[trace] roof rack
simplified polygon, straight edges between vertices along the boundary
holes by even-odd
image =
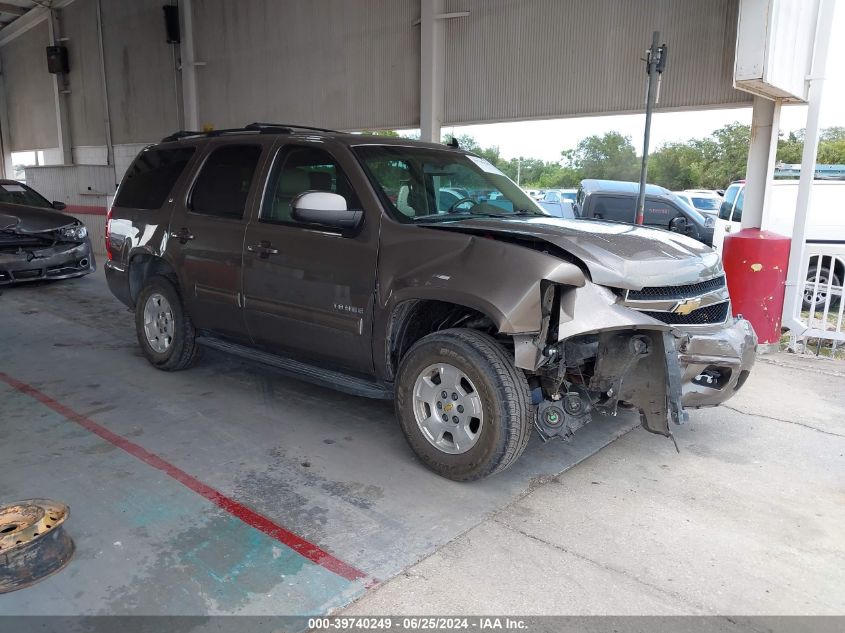
[[[180,130],[162,139],[161,142],[170,142],[186,138],[199,137],[215,137],[229,134],[233,134],[249,132],[263,134],[291,134],[298,130],[303,130],[333,133],[337,131],[328,129],[308,126],[268,123],[253,122],[241,128],[232,128],[216,130],[212,130],[207,132],[200,131]]]

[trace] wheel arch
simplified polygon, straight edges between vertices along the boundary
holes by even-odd
[[[161,275],[170,279],[179,288],[178,276],[172,265],[161,257],[145,251],[141,251],[131,255],[129,260],[128,269],[129,290],[131,302],[134,306],[142,289],[149,278],[156,275]]]
[[[396,303],[391,310],[387,324],[385,342],[385,364],[390,380],[395,376],[400,362],[412,345],[425,336],[434,332],[459,327],[481,331],[493,335],[500,334],[500,328],[496,317],[477,307],[446,300],[425,298],[411,298]]]
[[[838,277],[840,281],[845,281],[845,258],[833,256],[833,271]],[[818,266],[820,258],[824,259],[829,256],[813,255],[815,256],[810,257],[808,270],[812,269],[814,266]]]

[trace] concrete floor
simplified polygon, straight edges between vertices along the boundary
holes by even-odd
[[[691,423],[675,433],[681,453],[638,428],[573,469],[532,491],[391,581],[360,599],[345,614],[489,613],[522,615],[533,614],[733,614],[756,615],[845,614],[845,362],[780,355],[762,358],[743,390],[725,408],[691,413]],[[799,623],[780,623],[777,627],[793,630]],[[815,623],[841,628],[841,621]]]
[[[435,476],[415,461],[394,419],[391,404],[348,396],[283,377],[269,369],[210,352],[193,370],[172,374],[156,371],[140,356],[131,314],[110,295],[101,272],[81,279],[2,289],[0,319],[5,337],[0,350],[0,503],[35,497],[53,498],[71,505],[71,516],[65,528],[76,542],[76,556],[67,568],[33,587],[0,596],[0,614],[320,614],[346,605],[376,583],[391,578],[513,502],[527,490],[577,464],[638,424],[632,415],[600,419],[582,430],[572,443],[531,444],[517,465],[502,475],[476,484],[457,484]],[[671,446],[669,441],[655,436],[652,441]]]
[[[347,613],[548,613],[552,614],[845,613],[845,363],[781,356],[764,360],[728,408],[692,412],[690,424],[676,431],[680,455],[669,441],[636,429],[632,416],[600,420],[579,432],[573,443],[532,444],[515,468],[484,482],[460,485],[434,476],[415,461],[397,427],[390,404],[350,397],[286,378],[268,369],[210,352],[195,369],[171,375],[155,370],[139,355],[130,314],[110,296],[100,273],[78,280],[3,289],[0,306],[4,337],[0,352],[0,503],[30,497],[53,497],[72,506],[67,528],[78,548],[69,567],[31,588],[0,596],[2,614],[318,614],[339,609],[358,598]]]

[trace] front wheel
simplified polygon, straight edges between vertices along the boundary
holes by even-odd
[[[200,348],[196,341],[196,334],[176,286],[170,279],[162,276],[154,276],[145,285],[139,295],[135,309],[136,334],[143,353],[151,364],[160,369],[167,371],[175,371],[187,368],[194,364],[199,355]]]
[[[831,272],[828,267],[821,267],[821,269],[814,265],[809,269],[804,291],[803,306],[803,311],[809,311],[814,305],[814,309],[820,311],[824,310],[825,303],[827,299],[828,289],[828,283],[831,287],[830,309],[839,306],[840,297],[838,293],[842,292],[842,282],[839,277],[835,272]],[[818,285],[816,286],[816,276],[818,273]]]
[[[507,469],[521,454],[527,445],[533,424],[534,412],[525,375],[515,367],[508,354],[491,336],[472,330],[450,329],[430,334],[414,344],[401,361],[395,387],[397,415],[408,443],[421,460],[431,469],[442,476],[459,481],[477,480]]]

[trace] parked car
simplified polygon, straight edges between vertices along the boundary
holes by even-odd
[[[712,245],[715,220],[711,217],[706,217],[672,192],[662,187],[649,184],[646,188],[644,211],[644,226],[662,229],[689,236],[708,246]],[[587,219],[599,219],[627,224],[634,224],[636,219],[636,204],[639,188],[638,183],[618,181],[589,179],[581,181],[574,212],[580,217]]]
[[[845,214],[842,209],[845,198],[845,181],[825,180],[815,180],[807,220],[806,243],[838,245],[845,251]],[[827,299],[827,287],[832,288],[830,305],[838,307],[845,278],[845,256],[828,258],[820,265],[818,257],[811,257],[808,263],[807,284],[804,294],[803,307],[807,311],[813,306],[824,306]],[[773,180],[771,184],[769,209],[763,228],[786,236],[792,236],[798,191],[798,180]],[[714,247],[721,253],[725,235],[740,230],[744,202],[745,180],[740,180],[731,184],[726,191],[716,224],[714,236]]]
[[[66,207],[62,202],[51,202],[23,183],[12,180],[0,180],[0,285],[43,279],[61,279],[86,275],[95,271],[95,262],[86,226],[74,217],[59,212]]]
[[[706,216],[718,216],[723,198],[718,192],[709,190],[685,190],[683,191],[673,192],[688,204]]]
[[[577,198],[577,189],[555,189],[551,190],[547,190],[544,194],[542,200],[543,202],[556,203],[566,201],[574,203]]]
[[[534,427],[543,440],[569,436],[590,420],[593,411],[615,412],[618,405],[638,409],[645,429],[666,436],[684,419],[684,407],[718,406],[743,385],[754,361],[755,334],[747,321],[733,317],[720,259],[712,250],[682,235],[607,222],[559,219],[548,215],[490,162],[460,149],[435,144],[254,123],[244,129],[210,133],[177,133],[142,151],[121,181],[108,222],[106,278],[113,294],[133,310],[140,349],[152,365],[167,372],[190,367],[204,345],[271,365],[289,374],[353,394],[395,400],[397,416],[408,443],[427,467],[454,480],[475,480],[508,468],[524,450]],[[495,200],[440,201],[442,188],[495,192]],[[343,410],[330,413],[342,425]]]
[[[569,218],[575,218],[573,207],[577,197],[577,189],[555,189],[546,191],[543,196],[539,201],[541,207],[548,211],[552,215],[556,217]]]

